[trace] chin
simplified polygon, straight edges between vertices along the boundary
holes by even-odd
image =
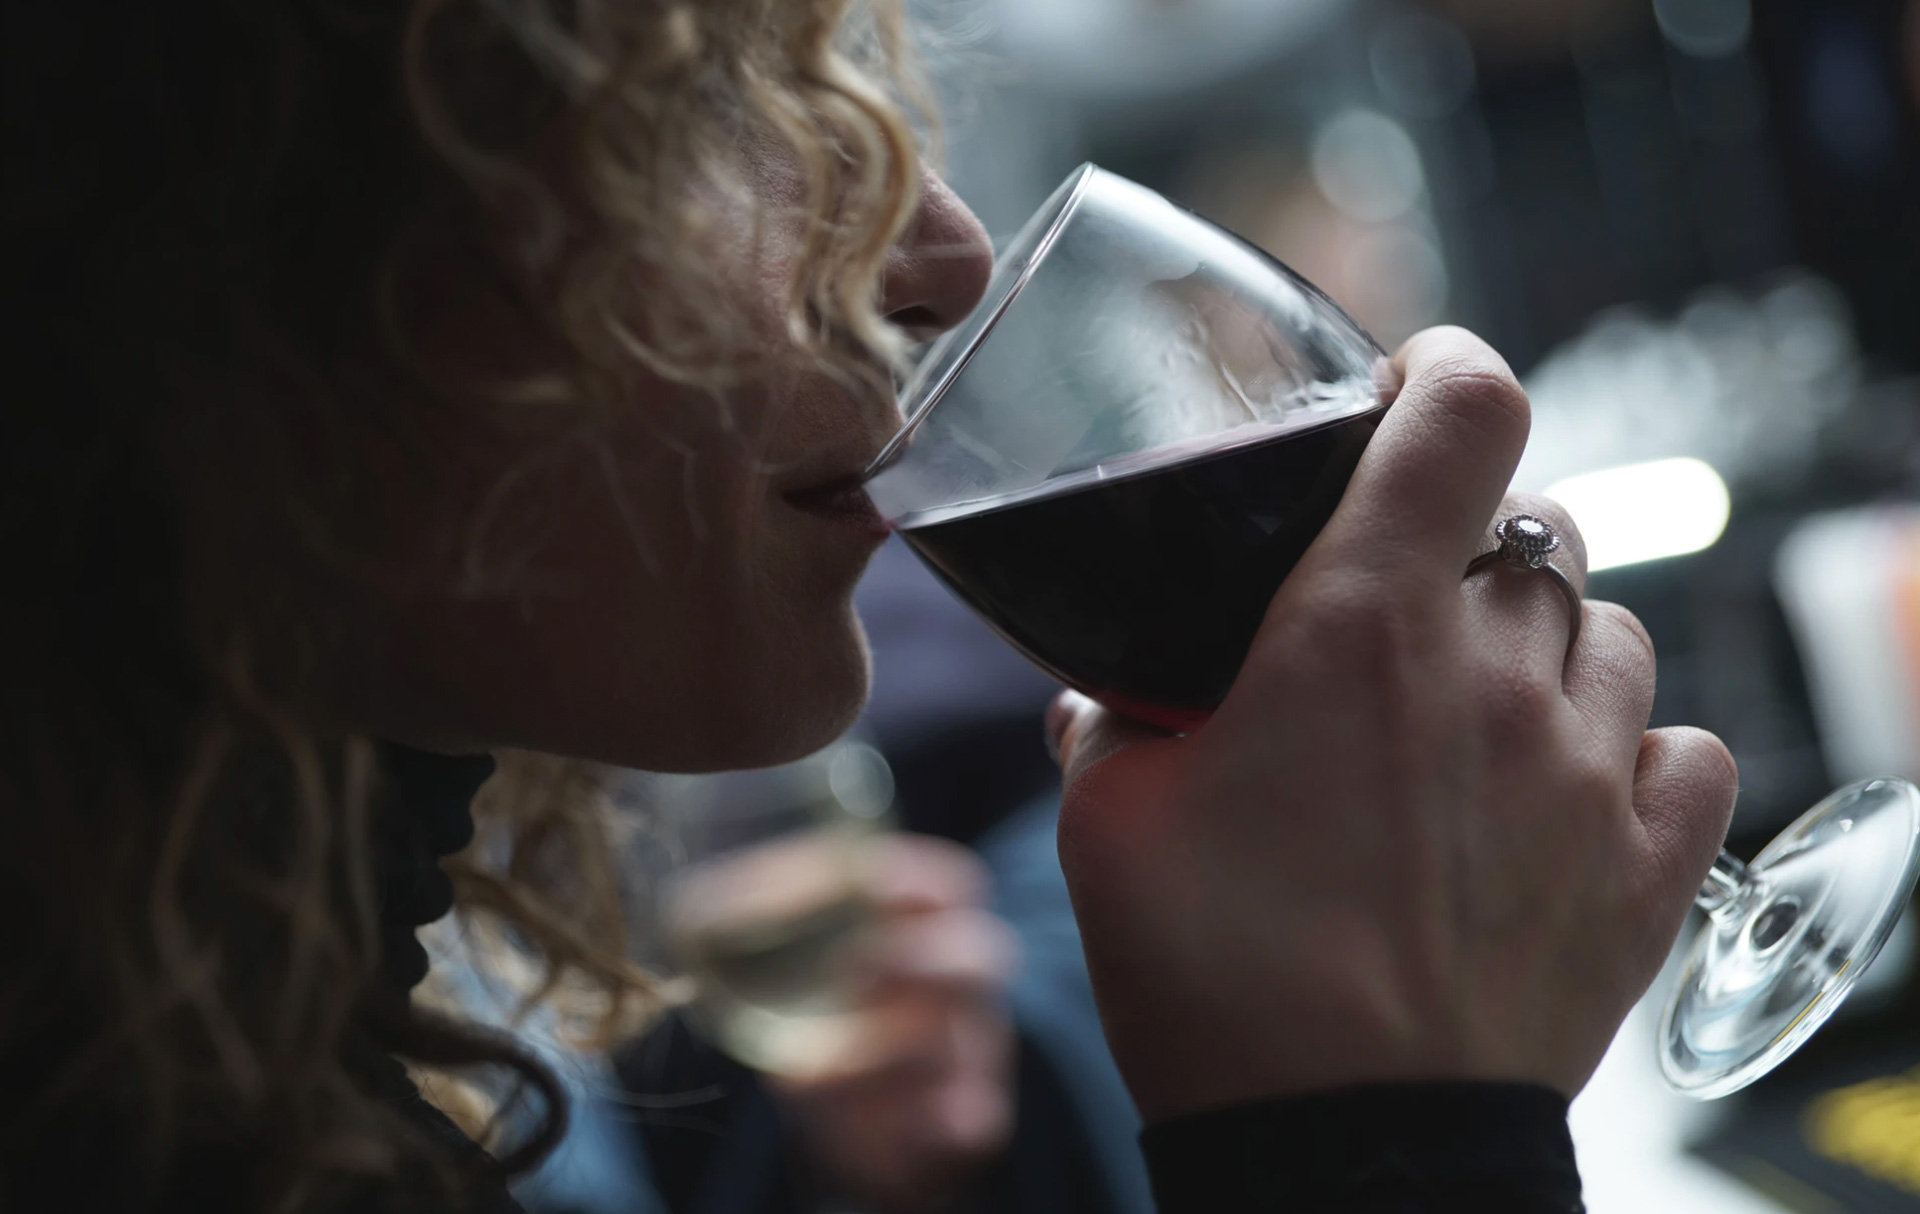
[[[750,677],[728,679],[737,692],[717,704],[697,737],[686,737],[680,754],[655,757],[652,769],[686,772],[717,771],[770,766],[802,758],[830,744],[854,724],[865,707],[870,687],[870,659],[864,632],[849,605],[844,620],[809,643],[785,635],[772,639]]]
[[[851,728],[866,706],[871,684],[871,661],[864,631],[849,608],[847,623],[833,642],[805,655],[812,660],[787,686],[788,690],[777,698],[785,704],[768,703],[776,711],[761,714],[768,718],[763,751],[751,765],[762,766],[796,760],[827,746]]]

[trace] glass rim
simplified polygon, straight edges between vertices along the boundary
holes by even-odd
[[[1023,227],[1003,257],[1010,257],[1031,241],[1017,272],[998,296],[968,316],[980,318],[965,349],[930,381],[922,381],[923,372],[936,364],[960,336],[964,323],[935,340],[900,390],[899,399],[914,401],[902,424],[860,474],[861,484],[871,480],[897,461],[933,410],[968,367],[1006,313],[1035,276],[1099,180],[1109,180],[1142,189],[1129,179],[1087,160],[1066,176]],[[1290,282],[1294,287],[1344,320],[1373,349],[1377,362],[1391,357],[1366,328],[1358,323],[1338,301],[1266,249],[1162,196],[1161,200],[1211,228]],[[996,262],[993,276],[997,279],[1010,263]],[[1044,228],[1034,228],[1044,218]]]
[[[1107,172],[1088,160],[1069,173],[1027,224],[1043,217],[1047,204],[1059,199],[1052,215],[1033,243],[1015,277],[988,307],[963,354],[944,369],[931,386],[917,383],[918,371],[909,378],[901,394],[919,397],[902,425],[861,474],[862,482],[872,478],[892,462],[939,400],[946,394],[1039,268],[1088,193],[1089,186],[1096,177]],[[931,366],[959,336],[958,328],[939,338],[923,358],[921,366]],[[1008,256],[1014,253],[1025,234],[1024,226]],[[995,266],[996,278],[1004,266]]]

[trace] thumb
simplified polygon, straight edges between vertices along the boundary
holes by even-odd
[[[1049,743],[1062,771],[1063,783],[1070,785],[1089,769],[1127,747],[1172,736],[1167,731],[1107,710],[1079,692],[1065,691],[1055,698],[1046,713],[1045,722]]]

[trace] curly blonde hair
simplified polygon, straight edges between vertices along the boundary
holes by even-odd
[[[435,452],[413,445],[397,401],[431,400],[517,434],[574,431],[635,402],[635,385],[659,379],[704,391],[723,427],[730,393],[778,358],[881,391],[902,345],[877,306],[885,256],[914,213],[925,118],[897,0],[210,0],[166,6],[129,2],[107,8],[36,5],[9,16],[13,92],[29,109],[9,131],[10,324],[4,340],[14,399],[0,424],[0,544],[12,573],[0,603],[0,957],[0,1198],[62,1192],[75,1208],[398,1209],[459,1205],[475,1163],[397,1111],[392,1058],[427,1067],[504,1066],[545,1099],[542,1127],[501,1154],[509,1171],[537,1161],[565,1120],[558,1088],[515,1042],[383,995],[374,857],[395,813],[374,744],[332,716],[314,686],[337,639],[293,585],[265,579],[192,590],[182,485],[214,477],[222,500],[350,578],[383,520],[367,515],[365,444],[394,440],[431,476]],[[507,924],[545,965],[541,987],[597,990],[605,1026],[633,1025],[654,1006],[645,977],[628,959],[597,799],[550,770],[529,796],[498,785],[481,804],[487,839],[456,866],[461,905]],[[499,301],[560,355],[479,395],[436,382],[413,352],[426,265],[452,252],[479,268]],[[800,233],[773,343],[730,309],[716,258],[716,197],[746,204],[753,234],[790,224]],[[773,148],[798,186],[778,210],[751,198],[751,162]]]

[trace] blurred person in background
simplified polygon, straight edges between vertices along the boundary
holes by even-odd
[[[896,541],[877,553],[855,597],[872,649],[873,689],[860,730],[889,752],[897,788],[896,816],[902,828],[965,840],[970,851],[914,835],[896,836],[883,853],[899,871],[881,889],[916,891],[899,918],[912,933],[917,965],[884,981],[891,988],[918,981],[943,1005],[945,1018],[924,1018],[917,1042],[826,1080],[759,1074],[712,1046],[679,1015],[618,1053],[616,1090],[581,1094],[591,1146],[570,1143],[520,1192],[530,1209],[547,1214],[618,1210],[653,1201],[669,1211],[805,1212],[828,1192],[865,1209],[1146,1214],[1153,1208],[1135,1140],[1140,1125],[1104,1043],[1054,842],[1059,805],[1058,773],[1043,744],[1040,718],[1057,687],[996,638]],[[977,899],[1013,929],[1021,960],[1007,980],[962,911]],[[969,1081],[1000,1093],[998,1119],[937,1117]],[[953,1041],[999,1033],[996,1048],[956,1049]],[[624,1166],[648,1177],[644,1185],[614,1183]],[[930,931],[929,912],[955,920],[951,932]]]
[[[857,716],[867,679],[853,584],[883,535],[856,477],[899,422],[889,379],[909,343],[953,326],[979,299],[991,254],[978,224],[922,162],[909,119],[915,94],[897,10],[830,3],[292,3],[25,9],[10,16],[9,355],[16,404],[3,421],[6,643],[0,1009],[0,1193],[83,1209],[508,1210],[505,1185],[562,1135],[565,1093],[525,1046],[411,1002],[427,962],[413,929],[457,904],[545,966],[544,987],[619,1032],[653,1012],[650,982],[629,960],[603,821],[578,800],[502,786],[473,835],[468,802],[500,746],[662,771],[770,764],[818,748]],[[1735,778],[1723,747],[1697,730],[1645,731],[1654,662],[1630,615],[1596,602],[1569,653],[1565,604],[1541,578],[1459,578],[1497,517],[1520,508],[1555,518],[1579,580],[1579,537],[1548,503],[1502,501],[1527,433],[1527,400],[1498,356],[1462,332],[1412,339],[1393,362],[1398,397],[1328,528],[1284,587],[1229,700],[1203,729],[1163,737],[1065,697],[1050,716],[1066,779],[1060,850],[1113,1056],[1141,1113],[1160,1208],[1573,1208],[1578,1192],[1564,1112],[1658,966],[1723,835]],[[421,1096],[405,1067],[505,1070],[534,1128],[485,1152]]]
[[[609,1059],[548,1011],[524,1016],[525,981],[503,985],[486,963],[486,947],[463,933],[438,930],[429,936],[435,968],[421,993],[432,1006],[515,1026],[566,1082],[573,1104],[567,1137],[537,1171],[514,1184],[515,1195],[535,1214],[635,1214],[652,1211],[812,1212],[833,1205],[881,1211],[977,1208],[1106,1211],[1106,1205],[1059,1203],[1009,1184],[1001,1161],[1014,1128],[1014,1057],[1004,993],[1015,950],[1005,926],[986,909],[988,877],[979,859],[950,841],[883,830],[783,873],[786,878],[815,882],[836,859],[856,859],[854,894],[875,912],[843,945],[861,977],[857,995],[836,1012],[867,1040],[827,1065],[760,1074],[711,1045],[713,1020],[697,1035],[683,1009]],[[610,817],[633,825],[627,863],[666,883],[686,862],[667,859],[677,851],[674,808],[657,778],[503,750],[501,779],[480,795],[478,813],[508,785],[604,802]],[[430,1089],[463,1128],[482,1140],[510,1135],[530,1121],[523,1110],[503,1125],[489,1125],[510,1093],[435,1073]],[[676,970],[689,960],[667,929],[667,907],[653,904],[633,916],[640,954]],[[1033,1120],[1053,1111],[1021,1108],[1022,1157],[1036,1161]],[[1064,1171],[1085,1156],[1063,1148],[1051,1166]],[[840,991],[823,978],[818,993],[839,1002]],[[802,807],[774,803],[769,812],[785,815]],[[745,920],[749,932],[769,930],[763,920]]]

